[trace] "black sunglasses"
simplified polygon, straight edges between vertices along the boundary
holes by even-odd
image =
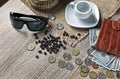
[[[47,25],[48,23],[48,18],[42,16],[28,15],[23,14],[19,13],[10,12],[10,17],[11,23],[15,29],[22,29],[23,25],[26,24],[29,30],[32,31],[40,31],[44,29]]]

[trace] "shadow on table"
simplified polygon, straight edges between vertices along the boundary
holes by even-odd
[[[8,0],[0,0],[0,7],[4,5]]]

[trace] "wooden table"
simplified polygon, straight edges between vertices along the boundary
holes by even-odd
[[[11,24],[9,18],[9,14],[11,11],[24,13],[31,14],[35,14],[19,0],[9,0],[4,6],[0,8],[0,46],[0,79],[89,79],[89,77],[84,78],[80,77],[79,72],[80,74],[79,67],[80,66],[76,66],[74,62],[75,58],[78,58],[74,56],[70,62],[71,62],[74,64],[75,68],[74,70],[70,71],[66,69],[60,69],[57,64],[57,62],[59,59],[63,59],[62,54],[64,53],[61,53],[66,51],[62,50],[59,54],[55,55],[57,58],[56,63],[52,64],[49,64],[47,60],[49,55],[45,56],[46,55],[39,55],[39,57],[41,58],[37,59],[34,57],[38,54],[37,51],[38,51],[36,46],[36,48],[34,51],[30,51],[26,50],[26,45],[30,42],[34,42],[35,40],[32,34],[33,33],[28,31],[24,32],[20,32],[14,29]],[[84,59],[87,55],[87,53],[86,52],[89,47],[88,37],[87,36],[84,40],[79,43],[78,43],[76,47],[80,49],[81,53],[78,57],[82,58],[84,61]],[[68,46],[67,52],[71,52],[72,48]],[[90,67],[93,70],[97,72],[100,70],[100,71],[104,71],[104,69],[95,70]]]

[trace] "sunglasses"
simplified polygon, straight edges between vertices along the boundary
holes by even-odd
[[[23,14],[19,13],[10,12],[10,19],[11,23],[15,29],[22,29],[24,24],[26,24],[29,30],[32,31],[41,31],[42,30],[47,26],[48,22],[48,18],[42,16],[28,15]]]

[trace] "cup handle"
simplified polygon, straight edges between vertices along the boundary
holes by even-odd
[[[71,1],[70,5],[74,10],[75,5],[75,4],[76,3],[72,2]]]

